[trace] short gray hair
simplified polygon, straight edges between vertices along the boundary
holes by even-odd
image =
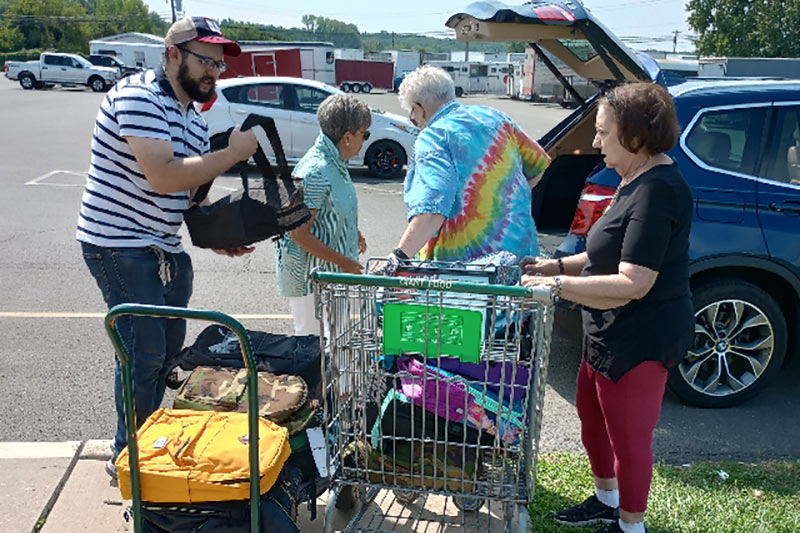
[[[437,108],[456,98],[454,83],[450,75],[441,68],[425,65],[406,75],[400,86],[398,97],[402,108],[407,111],[411,110],[415,102],[427,108]]]
[[[317,111],[317,117],[322,132],[330,138],[334,143],[338,143],[347,131],[354,133],[362,129],[366,130],[371,124],[371,113],[368,107],[352,95],[344,94],[333,94],[325,99],[320,105]]]

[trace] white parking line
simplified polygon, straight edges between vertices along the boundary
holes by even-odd
[[[45,180],[59,174],[65,174],[82,177],[86,176],[87,172],[78,172],[66,170],[54,170],[31,180],[25,183],[25,185],[42,185],[62,187],[83,187],[84,183],[41,183]]]
[[[54,176],[61,174],[65,174],[85,178],[88,172],[80,172],[65,170],[54,170],[37,177],[25,183],[24,185],[34,185],[60,187],[84,187],[85,183],[58,183],[48,182],[44,181]],[[238,189],[221,185],[213,184],[211,188],[221,189],[230,193]]]
[[[91,319],[104,318],[107,313],[79,312],[0,312],[0,318],[39,318],[43,319],[52,318],[81,319]],[[287,314],[233,314],[232,317],[238,320],[291,320],[293,315]]]

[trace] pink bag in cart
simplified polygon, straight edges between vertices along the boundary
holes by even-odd
[[[491,396],[491,391],[477,390],[460,377],[427,365],[408,356],[401,356],[397,362],[401,391],[415,404],[451,422],[461,422],[465,420],[467,425],[491,435],[497,435],[496,419],[500,419],[500,437],[504,443],[516,443],[524,425],[524,418],[521,414],[521,407],[517,406],[513,409],[505,405],[501,407]]]

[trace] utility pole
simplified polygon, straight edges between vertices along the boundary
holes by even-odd
[[[677,30],[676,30],[672,32],[673,34],[673,53],[676,53],[677,45],[677,39],[680,32]]]
[[[391,49],[394,50],[395,50],[395,33],[396,32],[392,31],[391,36],[392,42]]]
[[[177,19],[176,13],[175,0],[170,0],[172,17],[172,22],[175,23]]]
[[[469,61],[469,41],[466,41],[465,44],[465,57],[464,61],[467,62]]]

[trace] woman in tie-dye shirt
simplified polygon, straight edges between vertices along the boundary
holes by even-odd
[[[404,198],[409,223],[394,254],[401,259],[417,254],[418,258],[448,261],[469,260],[498,251],[508,251],[520,257],[539,255],[536,227],[531,214],[531,191],[551,161],[547,153],[505,114],[487,106],[466,106],[456,101],[453,81],[446,72],[436,67],[425,66],[406,76],[399,90],[400,105],[410,112],[410,119],[422,130],[416,142],[405,181]]]

